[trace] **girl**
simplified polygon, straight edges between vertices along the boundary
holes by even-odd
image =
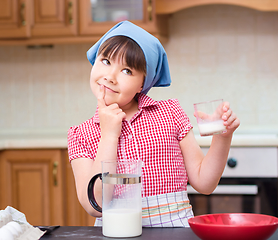
[[[101,162],[106,160],[119,159],[135,159],[143,161],[144,165],[142,169],[142,220],[143,226],[156,227],[184,227],[189,226],[187,220],[193,216],[192,209],[187,196],[187,180],[199,192],[203,194],[210,194],[215,189],[224,170],[233,133],[239,125],[239,120],[229,107],[229,103],[225,102],[222,111],[222,118],[227,129],[225,133],[213,136],[211,146],[208,153],[204,156],[193,134],[192,125],[177,100],[155,101],[146,95],[151,87],[169,86],[171,81],[166,53],[158,40],[144,30],[128,21],[124,21],[116,25],[110,30],[87,52],[87,56],[92,65],[90,80],[91,89],[98,101],[98,107],[94,117],[77,126],[71,127],[68,133],[68,151],[75,179],[78,198],[81,204],[90,215],[100,217],[100,213],[94,210],[88,201],[87,190],[88,183],[94,175],[101,172]],[[101,203],[102,197],[101,181],[95,187],[95,194],[97,202]],[[98,217],[95,225],[101,225],[101,221]]]

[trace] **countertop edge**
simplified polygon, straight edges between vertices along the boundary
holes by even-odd
[[[17,149],[54,149],[52,148],[59,149],[63,149],[67,148],[67,139],[61,138],[35,138],[31,139],[14,139],[0,140],[0,150]]]
[[[19,137],[0,139],[0,150],[17,149],[67,149],[67,137],[47,137]],[[278,147],[278,137],[276,134],[270,135],[269,134],[265,135],[255,135],[250,134],[246,135],[234,135],[232,141],[231,146],[234,147]],[[201,147],[209,147],[211,143],[212,138],[211,136],[205,137],[200,137],[199,135],[195,135],[196,140]]]

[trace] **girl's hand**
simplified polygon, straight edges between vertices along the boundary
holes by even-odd
[[[226,127],[227,131],[226,132],[222,134],[224,136],[233,134],[234,131],[238,128],[240,124],[240,120],[239,119],[234,112],[230,109],[230,105],[229,102],[225,102],[224,101],[222,110],[223,110],[222,118]]]
[[[119,137],[121,133],[122,121],[125,117],[126,115],[119,106],[115,103],[110,105],[106,105],[105,100],[105,89],[103,85],[100,85],[100,91],[97,99],[98,101],[98,111],[100,122],[101,132],[101,136],[104,137],[113,137],[117,138]]]

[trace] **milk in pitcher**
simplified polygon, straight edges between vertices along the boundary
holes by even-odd
[[[138,236],[142,234],[142,212],[139,210],[137,211],[133,209],[109,209],[102,212],[102,232],[104,236],[111,237],[133,237]]]

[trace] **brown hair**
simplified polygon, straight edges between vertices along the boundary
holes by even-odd
[[[125,60],[126,64],[132,69],[134,69],[141,72],[146,76],[146,63],[145,56],[141,48],[135,41],[128,37],[124,36],[113,36],[105,41],[100,47],[99,50],[98,55],[102,54],[105,57],[110,58],[113,60],[120,56],[121,60]]]

